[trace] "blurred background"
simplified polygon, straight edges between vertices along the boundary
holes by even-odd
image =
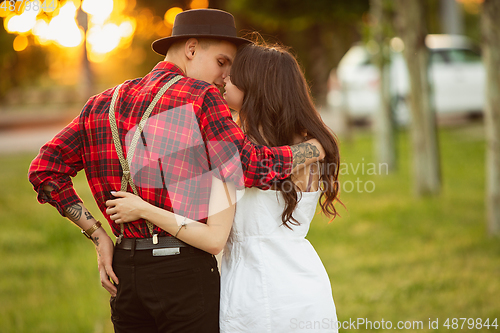
[[[357,320],[404,322],[407,331],[436,331],[428,323],[439,319],[439,331],[460,330],[487,331],[498,328],[500,285],[500,189],[500,131],[498,102],[500,85],[498,71],[500,64],[499,0],[178,0],[66,0],[4,1],[0,3],[0,181],[0,209],[4,231],[0,235],[0,332],[112,332],[106,292],[100,287],[94,250],[77,229],[48,205],[39,205],[27,177],[27,168],[41,146],[78,114],[89,97],[126,80],[146,75],[162,58],[149,48],[153,40],[170,35],[176,13],[193,8],[218,8],[233,13],[240,35],[257,30],[265,40],[290,46],[306,74],[317,108],[326,124],[338,135],[341,151],[341,198],[346,207],[338,206],[341,216],[331,223],[318,214],[307,237],[319,252],[330,277],[340,320]],[[75,178],[75,187],[93,214],[102,220],[82,173]],[[461,327],[451,327],[453,318],[474,318]],[[358,329],[373,331],[381,330],[363,326]]]
[[[126,79],[144,75],[162,58],[150,50],[151,41],[170,34],[175,15],[180,11],[193,8],[217,8],[229,11],[234,14],[239,32],[259,31],[268,41],[278,41],[291,47],[303,65],[318,105],[325,106],[328,89],[327,83],[331,70],[336,68],[344,55],[357,42],[369,42],[372,36],[371,28],[375,23],[370,20],[369,0],[340,1],[324,0],[312,1],[306,5],[301,1],[199,0],[171,1],[103,0],[67,1],[48,0],[44,2],[2,1],[0,11],[4,23],[0,29],[0,62],[2,74],[0,84],[1,112],[28,104],[75,104],[86,100],[89,96]],[[481,0],[430,0],[425,2],[427,7],[426,21],[428,33],[436,34],[441,33],[467,35],[476,44],[480,41],[479,14]],[[373,43],[368,45],[368,51],[374,53]],[[401,52],[401,46],[394,46]]]

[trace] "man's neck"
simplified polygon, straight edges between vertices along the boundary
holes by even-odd
[[[183,71],[183,73],[186,73],[186,65],[184,61],[181,61],[184,59],[181,59],[178,55],[174,53],[174,54],[167,53],[167,54],[164,60],[165,61],[172,63],[178,67],[179,69]]]

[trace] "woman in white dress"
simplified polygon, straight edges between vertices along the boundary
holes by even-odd
[[[239,50],[232,67],[230,78],[226,78],[226,91],[224,96],[230,107],[238,112],[238,122],[246,134],[258,144],[273,146],[299,143],[310,137],[318,139],[327,154],[323,163],[309,165],[284,182],[277,183],[270,189],[264,190],[257,188],[246,189],[243,196],[237,202],[235,219],[222,258],[220,327],[222,332],[337,332],[337,317],[328,275],[319,257],[310,243],[305,239],[319,200],[324,213],[334,218],[337,214],[333,204],[337,200],[339,153],[335,138],[322,121],[312,102],[306,81],[295,58],[282,47],[251,45]]]
[[[312,102],[306,81],[295,58],[285,48],[254,45],[246,46],[239,50],[232,67],[230,76],[226,77],[226,90],[224,96],[229,106],[238,112],[238,122],[247,135],[258,144],[270,146],[292,145],[315,137],[325,149],[325,158],[320,163],[308,165],[294,172],[291,177],[266,189],[252,188],[236,192],[234,186],[214,178],[212,197],[217,193],[225,193],[231,195],[231,202],[235,202],[235,194],[238,199],[232,227],[230,222],[234,213],[234,205],[228,205],[226,200],[211,200],[209,214],[215,212],[206,225],[185,218],[153,206],[130,193],[119,192],[115,195],[120,198],[109,203],[115,222],[122,223],[144,218],[176,236],[182,241],[214,254],[218,253],[222,245],[226,243],[222,261],[221,278],[220,327],[224,333],[249,332],[337,332],[337,317],[328,275],[319,257],[310,243],[305,239],[319,200],[322,212],[333,219],[337,214],[334,204],[338,199],[338,180],[339,152],[335,137],[321,119]],[[191,228],[192,222],[203,228]]]

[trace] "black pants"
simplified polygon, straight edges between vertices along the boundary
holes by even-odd
[[[209,253],[190,247],[183,247],[180,254],[165,256],[152,256],[152,250],[131,250],[115,249],[113,264],[113,268],[119,280],[117,296],[110,299],[111,317],[116,333],[159,333],[190,332],[201,333],[219,332],[219,310],[220,278],[215,257]]]

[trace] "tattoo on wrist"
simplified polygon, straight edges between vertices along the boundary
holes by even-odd
[[[91,215],[91,213],[87,211],[86,211],[85,214],[87,220],[90,220],[95,218]]]
[[[96,247],[99,246],[99,237],[91,237],[93,242],[94,242],[94,243]]]
[[[75,204],[75,205],[68,207],[65,211],[66,217],[68,217],[71,221],[76,222],[80,219],[82,215],[82,211],[83,207],[79,204]]]
[[[313,144],[304,142],[293,146],[291,146],[291,148],[293,155],[293,165],[292,169],[295,169],[295,167],[306,162],[306,160],[310,158],[318,157],[320,156],[320,152],[318,148],[314,145]]]

